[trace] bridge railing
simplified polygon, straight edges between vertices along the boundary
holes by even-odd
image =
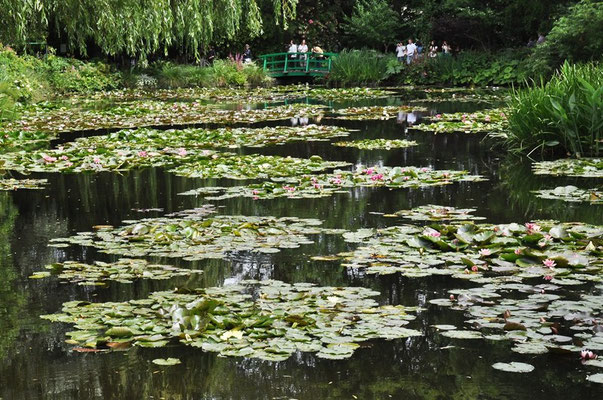
[[[333,59],[337,56],[337,53],[316,53],[312,52],[304,53],[296,52],[298,53],[277,53],[264,55],[260,55],[259,58],[262,59],[263,69],[271,75],[319,75],[325,75],[329,73],[331,69]]]

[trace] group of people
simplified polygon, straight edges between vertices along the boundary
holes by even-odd
[[[402,42],[398,43],[395,51],[398,61],[402,62],[406,61],[408,65],[422,57],[424,48],[421,42],[417,40],[416,43],[413,39],[409,39],[406,45]],[[452,49],[450,45],[445,41],[443,41],[442,45],[438,46],[434,40],[432,40],[427,51],[427,57],[434,58],[440,54],[448,56],[451,55]]]
[[[322,48],[317,45],[313,47],[310,52],[305,39],[302,39],[301,44],[296,44],[292,39],[287,47],[287,51],[290,59],[295,61],[299,59],[300,66],[305,67],[306,61],[308,58],[308,54],[312,53],[314,57],[320,59],[324,57]]]

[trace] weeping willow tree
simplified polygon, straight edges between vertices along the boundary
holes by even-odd
[[[252,37],[258,37],[262,32],[263,19],[260,10],[261,5],[269,5],[273,10],[276,21],[286,29],[288,21],[295,17],[297,0],[0,0],[0,19],[4,22],[0,27],[0,41],[6,44],[20,44],[44,39],[52,32],[65,39],[72,48],[85,55],[89,44],[96,43],[107,55],[125,54],[144,58],[148,55],[160,51],[166,52],[172,47],[198,56],[200,49],[217,40],[231,40],[243,29]]]

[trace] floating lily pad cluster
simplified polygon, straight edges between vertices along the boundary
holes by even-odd
[[[398,113],[419,112],[427,111],[426,108],[414,106],[369,106],[367,107],[351,107],[334,110],[337,119],[356,120],[386,120],[398,117]]]
[[[161,347],[176,341],[224,356],[256,358],[274,361],[285,360],[298,351],[316,353],[318,357],[330,359],[350,358],[362,342],[374,339],[394,339],[423,335],[419,331],[404,327],[416,317],[409,313],[417,311],[416,307],[380,306],[371,298],[379,293],[366,288],[356,287],[321,287],[303,283],[291,285],[278,281],[244,281],[239,285],[201,289],[192,293],[158,292],[151,294],[149,298],[119,303],[93,303],[74,301],[64,303],[62,313],[47,315],[42,318],[76,325],[76,330],[68,333],[70,344],[95,349],[124,348],[130,346]]]
[[[94,147],[116,147],[113,143],[119,143],[120,148],[179,148],[236,148],[241,146],[252,147],[260,147],[283,144],[294,141],[325,141],[335,137],[344,137],[349,135],[350,130],[334,126],[318,125],[311,124],[306,126],[290,127],[283,126],[259,128],[234,128],[204,129],[195,128],[160,130],[145,128],[133,130],[123,130],[106,135],[81,138],[75,141],[74,145],[85,148]]]
[[[563,286],[573,284],[560,280],[536,285],[532,285],[501,279],[478,288],[451,290],[449,299],[434,299],[429,302],[439,307],[449,307],[455,310],[463,311],[468,318],[465,322],[474,338],[499,341],[506,340],[513,342],[512,351],[522,354],[538,354],[551,353],[573,354],[578,357],[583,349],[598,351],[603,350],[603,336],[599,328],[602,321],[603,298],[600,294],[583,294],[578,297],[570,291],[563,290]],[[514,366],[501,364],[499,369],[511,372],[530,372],[528,371],[513,371]],[[589,279],[600,283],[600,278],[589,274]]]
[[[205,217],[194,213],[177,216],[144,219],[119,228],[101,227],[95,232],[85,232],[69,238],[53,239],[53,244],[61,246],[67,243],[95,247],[106,253],[130,257],[154,256],[163,257],[180,257],[186,260],[197,260],[215,258],[225,258],[232,253],[246,251],[264,253],[274,253],[286,248],[296,248],[303,244],[314,243],[306,235],[325,233],[338,233],[319,227],[321,221],[313,219],[240,216],[224,216]]]
[[[262,109],[227,110],[196,102],[176,102],[172,103],[147,100],[118,105],[114,107],[100,110],[69,107],[63,107],[56,109],[38,109],[24,113],[20,120],[6,124],[7,129],[23,129],[48,132],[63,132],[117,128],[129,128],[170,125],[170,126],[203,123],[229,124],[236,123],[249,123],[278,120],[302,116],[311,117],[321,114],[324,107],[320,105],[302,104],[283,105]]]
[[[411,188],[444,185],[462,181],[478,181],[485,180],[479,175],[469,175],[467,171],[433,170],[429,168],[404,167],[360,167],[353,171],[344,171],[338,170],[328,174],[292,176],[288,178],[236,187],[207,187],[196,189],[182,193],[182,195],[189,195],[212,194],[207,200],[219,200],[236,197],[250,197],[256,199],[270,199],[279,197],[300,198],[314,198],[331,196],[335,193],[347,193],[347,188],[360,187],[374,187]]]
[[[59,279],[85,286],[101,286],[106,284],[111,281],[123,283],[130,283],[136,279],[147,279],[158,280],[169,279],[178,276],[187,276],[196,273],[203,272],[199,270],[183,269],[167,265],[151,264],[144,260],[138,259],[130,259],[122,258],[115,262],[109,263],[97,261],[93,264],[87,264],[74,261],[69,261],[51,264],[46,267],[47,271],[42,271],[34,273],[30,278],[44,278],[55,274]]]
[[[541,224],[534,223],[501,225],[462,223],[447,225],[434,224],[427,227],[409,225],[395,226],[382,229],[362,229],[355,232],[344,233],[345,241],[363,244],[353,252],[340,254],[348,267],[365,269],[368,274],[387,274],[399,272],[406,276],[415,277],[434,275],[448,275],[459,278],[481,281],[488,281],[490,275],[507,275],[522,279],[552,277],[576,273],[581,274],[600,271],[603,263],[603,227],[576,223],[559,224],[545,221]]]
[[[537,197],[545,199],[560,200],[568,202],[589,202],[592,204],[603,204],[603,191],[594,188],[586,190],[575,187],[577,186],[569,185],[567,186],[562,186],[551,189],[546,189],[533,191]]]
[[[533,174],[540,175],[568,176],[594,178],[603,178],[603,159],[597,158],[584,158],[580,159],[561,159],[553,161],[549,161],[535,162],[533,165]]]
[[[0,190],[2,191],[24,189],[43,189],[47,183],[47,179],[25,179],[3,178],[0,177]]]
[[[343,147],[350,147],[357,148],[363,150],[384,149],[386,150],[398,148],[405,148],[415,146],[419,144],[415,141],[406,140],[400,139],[361,139],[363,140],[347,141],[342,141],[333,143],[334,146]]]
[[[417,125],[413,125],[410,129],[425,131],[432,131],[436,133],[451,133],[455,132],[474,133],[498,133],[503,131],[507,126],[507,122],[506,115],[502,109],[493,109],[480,112],[470,113],[461,113],[439,114],[429,118],[430,123],[422,123]]]
[[[130,101],[138,99],[151,99],[167,101],[171,100],[208,101],[217,100],[221,101],[250,103],[254,102],[277,101],[300,99],[307,97],[318,100],[354,100],[372,98],[372,99],[386,97],[395,93],[391,91],[377,88],[317,88],[304,85],[280,85],[275,87],[265,88],[185,88],[154,90],[149,91],[138,89],[118,90],[106,92],[98,92],[92,95],[88,95],[84,98],[75,96],[76,101]]]
[[[255,155],[241,155],[225,152],[217,152],[209,150],[176,148],[154,148],[134,143],[105,140],[90,140],[91,148],[76,142],[50,150],[28,151],[16,152],[0,155],[0,162],[5,169],[23,173],[40,172],[58,172],[71,173],[78,172],[121,171],[149,167],[173,167],[170,171],[182,176],[192,177],[241,179],[275,177],[315,172],[349,165],[344,162],[325,161],[317,156],[306,159],[287,157]]]
[[[383,215],[386,217],[401,217],[412,220],[427,221],[459,221],[482,220],[486,218],[472,215],[476,210],[471,208],[464,209],[460,209],[453,207],[434,205],[426,205],[407,210],[403,210],[390,214]]]

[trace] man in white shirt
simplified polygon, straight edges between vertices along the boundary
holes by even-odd
[[[417,49],[416,45],[414,44],[412,39],[408,39],[408,44],[406,47],[407,60],[407,64],[411,64],[415,56]]]

